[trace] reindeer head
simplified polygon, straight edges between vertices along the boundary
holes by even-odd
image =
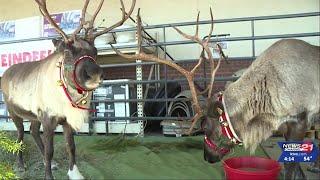
[[[53,42],[57,53],[63,54],[63,69],[65,77],[69,82],[73,82],[76,88],[88,91],[92,90],[98,87],[102,80],[102,70],[99,65],[97,65],[95,60],[97,56],[97,51],[95,47],[89,42],[82,39],[78,39],[71,44],[67,44],[63,41],[54,39]]]
[[[214,137],[218,135],[215,133],[217,126],[210,120],[213,118],[211,113],[212,92],[215,75],[220,65],[221,60],[226,58],[219,44],[215,44],[218,51],[219,51],[220,57],[218,60],[216,66],[215,64],[211,50],[209,46],[210,41],[213,30],[213,16],[210,8],[211,18],[211,27],[208,36],[204,39],[199,38],[198,33],[199,12],[197,18],[196,33],[192,36],[184,33],[177,28],[173,27],[177,32],[187,39],[191,40],[199,44],[203,49],[203,50],[199,59],[195,66],[190,70],[188,70],[170,60],[160,58],[143,52],[139,52],[139,54],[133,55],[124,54],[119,51],[112,46],[115,52],[119,55],[130,60],[135,60],[137,59],[145,61],[150,61],[162,64],[165,64],[175,69],[179,72],[186,77],[192,96],[193,105],[195,110],[195,115],[192,119],[192,124],[189,130],[189,134],[191,134],[196,123],[200,119],[204,119],[202,122],[202,126],[205,131],[206,135],[205,137]],[[210,70],[210,81],[204,92],[198,92],[195,85],[194,78],[195,74],[198,69],[204,62],[209,64]],[[209,145],[205,143],[204,152],[205,159],[211,162],[217,161],[210,157],[223,157],[212,150],[208,150]],[[138,10],[137,23],[137,29],[138,43],[141,47],[142,38],[141,31],[142,33],[141,19]],[[206,102],[207,100],[207,107],[201,107],[198,98],[199,94],[207,93]]]
[[[124,4],[122,0],[120,0],[121,4],[122,15],[122,19],[109,27],[97,32],[94,27],[94,23],[95,19],[99,12],[105,0],[101,0],[95,12],[90,20],[86,20],[86,17],[85,17],[88,5],[90,0],[86,0],[83,8],[79,26],[74,32],[74,33],[68,36],[57,24],[52,18],[48,12],[46,4],[46,0],[35,0],[39,6],[40,12],[62,37],[62,40],[53,40],[53,43],[57,52],[63,54],[63,61],[57,66],[63,66],[64,74],[66,75],[66,79],[73,83],[76,89],[82,91],[89,91],[97,88],[102,81],[102,69],[97,65],[95,60],[97,57],[97,50],[94,46],[94,42],[95,38],[103,34],[107,33],[113,29],[123,24],[130,16],[133,11],[135,4],[136,0],[132,0],[132,4],[128,14],[125,10]],[[79,33],[83,30],[85,31],[81,34]]]
[[[212,101],[208,103],[208,109],[206,118],[202,121],[201,125],[204,132],[205,137],[204,138],[204,159],[210,163],[214,163],[220,161],[223,157],[225,155],[229,152],[233,145],[230,141],[223,136],[222,135],[222,131],[223,131],[220,125],[221,122],[219,120],[221,114],[223,110],[223,104],[218,101],[212,100]]]

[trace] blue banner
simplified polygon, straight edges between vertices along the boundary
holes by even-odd
[[[0,22],[0,41],[5,40],[14,40],[15,36],[15,21],[8,21],[6,22]]]
[[[81,11],[79,10],[73,10],[75,11],[70,11],[59,13],[51,14],[51,16],[60,28],[67,34],[71,34],[79,26],[80,22]],[[54,27],[53,28],[49,22],[48,22],[46,18],[44,18],[43,21],[43,36],[46,37],[53,36],[57,35],[57,33]]]
[[[317,160],[317,157],[319,153],[319,150],[314,142],[308,141],[289,141],[287,142],[278,142],[278,144],[282,150],[282,154],[280,156],[278,160],[280,162],[313,162]]]

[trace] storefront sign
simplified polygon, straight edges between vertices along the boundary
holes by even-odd
[[[37,61],[43,59],[52,53],[54,49],[54,47],[51,41],[52,40],[44,40],[42,41],[37,41],[29,42],[17,43],[0,45],[0,76],[2,76],[3,72],[8,68],[14,64],[22,63],[24,62]]]
[[[36,41],[16,43],[6,44],[0,44],[0,77],[6,69],[15,64],[33,61],[37,61],[43,59],[52,53],[54,49],[54,47],[51,40],[44,40],[40,41]],[[30,17],[14,21],[0,22],[0,41],[6,41],[41,37],[41,35],[45,37],[52,36],[56,36],[57,34],[55,30],[45,18],[35,17]],[[68,34],[72,33],[79,25],[81,13],[80,9],[61,13],[57,13],[52,15],[53,18],[65,33]]]

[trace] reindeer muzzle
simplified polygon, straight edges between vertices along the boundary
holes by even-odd
[[[87,60],[91,61],[96,64],[96,60],[93,57],[86,55],[79,57],[74,63],[74,66],[72,80],[76,87],[76,88],[81,95],[82,93],[87,91],[91,91],[94,89],[88,89],[80,85],[80,84],[77,80],[76,74],[76,70],[78,65],[81,61]]]

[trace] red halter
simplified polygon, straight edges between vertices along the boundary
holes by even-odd
[[[96,112],[96,110],[87,108],[82,106],[78,105],[79,103],[74,102],[71,97],[70,93],[69,93],[67,88],[64,82],[63,69],[63,62],[59,62],[58,66],[59,68],[60,77],[59,84],[63,89],[66,96],[70,102],[73,107],[84,110],[87,110],[91,112]],[[76,67],[80,61],[86,58],[87,58],[95,62],[93,63],[97,63],[96,62],[93,57],[87,55],[83,55],[85,56],[82,56],[75,61],[74,66],[72,78],[73,83],[74,83],[77,90],[79,94],[82,94],[87,93],[88,95],[88,92],[93,90],[94,89],[90,89],[90,90],[83,87],[77,82],[76,77],[76,72],[75,74]]]
[[[205,135],[204,140],[206,144],[207,146],[208,144],[208,148],[209,146],[212,150],[217,151],[221,154],[223,155],[227,154],[230,150],[225,148],[220,148],[214,143]]]
[[[222,132],[222,134],[230,139],[234,144],[238,144],[242,143],[242,142],[238,136],[236,134],[231,123],[229,116],[226,110],[225,102],[224,101],[223,95],[224,94],[220,93],[218,99],[223,105],[224,110],[222,112],[220,115],[219,120]]]
[[[80,94],[84,94],[82,93],[86,91],[91,91],[94,89],[87,89],[83,87],[77,82],[76,77],[76,68],[80,61],[85,60],[83,59],[88,59],[94,61],[92,62],[96,63],[95,59],[92,57],[87,55],[83,55],[85,56],[82,56],[75,61],[74,66],[72,78],[73,83],[74,83],[77,90]]]
[[[224,101],[224,99],[222,93],[220,93],[217,100],[223,104],[224,111],[222,111],[219,117],[219,121],[221,129],[222,135],[228,138],[232,143],[237,144],[242,144],[242,142],[238,136],[236,134],[234,130],[229,117],[226,111],[226,107]],[[205,142],[212,150],[217,151],[224,155],[228,153],[229,151],[229,149],[224,148],[220,148],[205,135],[204,140]]]

